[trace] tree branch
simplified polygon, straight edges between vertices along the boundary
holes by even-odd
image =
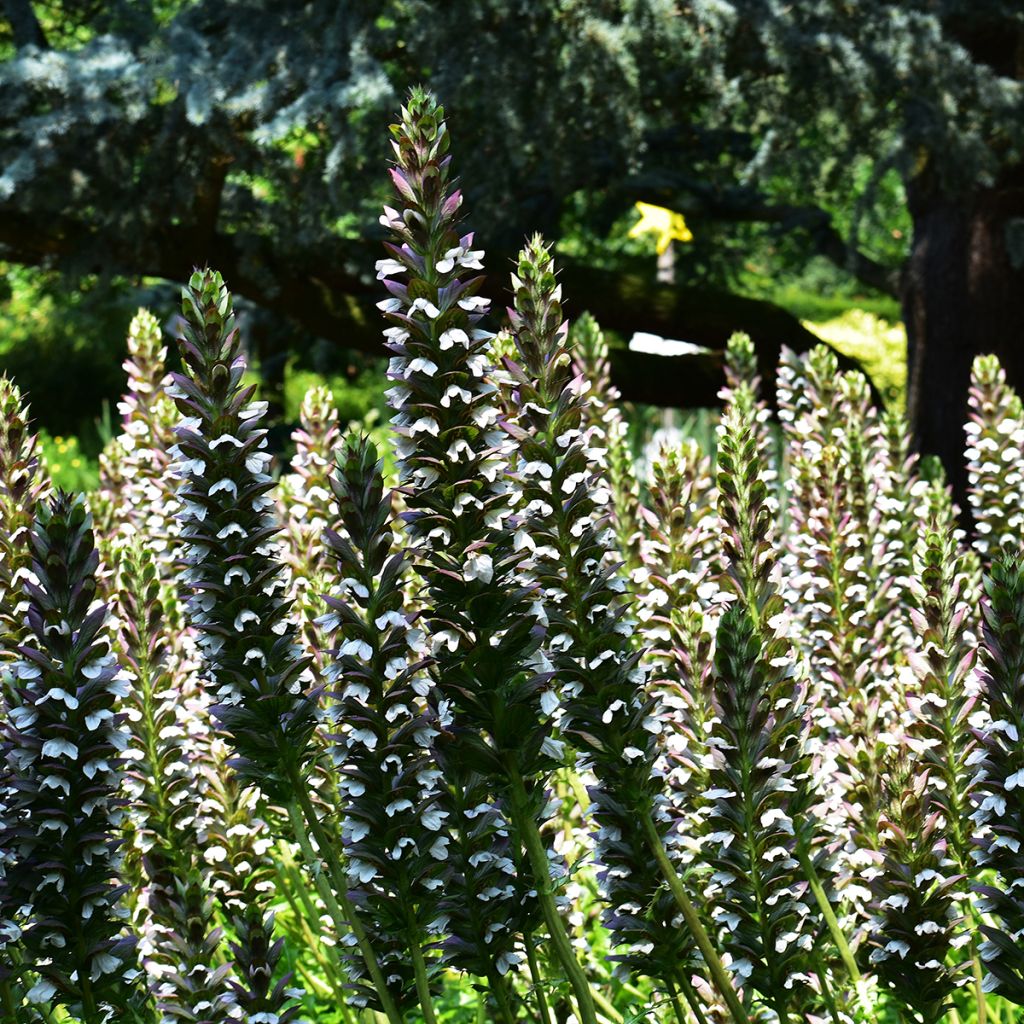
[[[612,354],[613,379],[626,400],[672,408],[715,407],[723,379],[721,354],[732,331],[745,329],[756,341],[761,374],[771,399],[775,370],[782,345],[803,353],[820,340],[788,313],[773,304],[705,287],[688,288],[655,283],[652,275],[610,272],[567,262],[560,273],[567,304],[572,316],[589,310],[605,328],[627,339],[637,330],[696,343],[713,351],[704,356],[669,358],[616,348]],[[109,239],[100,270],[134,276],[150,276],[185,282],[195,265],[218,268],[234,293],[295,322],[311,334],[347,348],[382,356],[381,323],[375,304],[382,294],[377,282],[343,267],[371,267],[378,254],[374,242],[326,243],[312,249],[281,251],[262,235],[210,233],[204,242],[194,225],[168,226],[158,238],[140,239],[130,231]],[[28,265],[53,266],[83,250],[93,238],[92,228],[71,218],[49,222],[42,232],[37,218],[0,208],[0,250],[6,258]],[[512,254],[489,253],[491,266],[509,266]],[[492,293],[505,282],[493,277]],[[841,360],[845,368],[856,364]]]

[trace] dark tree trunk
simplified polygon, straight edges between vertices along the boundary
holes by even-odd
[[[999,357],[1011,384],[1024,393],[1024,166],[1006,172],[995,185],[964,196],[950,197],[923,176],[908,185],[908,199],[914,225],[914,242],[904,281],[903,306],[908,338],[908,413],[919,451],[940,457],[959,505],[968,519],[964,429],[971,365],[976,354],[993,353]]]

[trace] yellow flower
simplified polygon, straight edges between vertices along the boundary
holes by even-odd
[[[656,251],[662,255],[673,241],[690,242],[693,238],[683,215],[666,208],[642,202],[636,202],[635,207],[641,218],[629,231],[629,237],[635,238],[647,233],[656,234]]]

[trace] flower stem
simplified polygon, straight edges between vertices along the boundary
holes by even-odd
[[[649,846],[668,885],[687,926],[700,951],[714,983],[725,1001],[736,1024],[749,1024],[749,1018],[741,1003],[729,976],[678,876],[669,858],[649,812],[642,815],[641,824]]]
[[[18,1018],[17,1008],[11,986],[8,981],[0,982],[0,995],[5,1013],[13,1024],[17,1024]],[[545,1017],[545,1024],[548,1022]]]
[[[707,1019],[700,1001],[699,997],[684,972],[681,971],[676,979],[666,979],[669,990],[677,1004],[678,996],[675,989],[675,983],[677,982],[680,990],[699,1024],[707,1024]],[[684,1019],[681,1015],[679,1019],[682,1023]]]
[[[597,1024],[593,997],[589,984],[577,959],[556,904],[552,890],[548,860],[537,825],[529,809],[529,800],[522,777],[512,758],[506,757],[507,774],[511,787],[513,821],[525,847],[532,870],[541,908],[554,949],[575,993],[579,1017],[583,1024]]]
[[[304,784],[296,771],[293,781],[294,800],[288,805],[289,818],[298,843],[308,863],[319,893],[333,919],[340,938],[347,931],[351,931],[355,938],[388,1020],[390,1024],[403,1024],[403,1019],[390,994],[371,945],[354,908],[347,898],[343,874],[305,790]],[[322,859],[331,877],[329,882],[317,869],[317,862]],[[310,840],[309,832],[313,833],[321,852],[318,858]]]
[[[798,857],[806,879],[816,900],[829,929],[831,935],[846,969],[855,986],[861,982],[861,975],[849,946],[818,876],[812,861],[805,850],[798,849]]]
[[[540,1021],[544,1024],[551,1024],[551,1017],[543,989],[544,981],[535,952],[532,933],[524,935],[524,942],[533,989],[536,999]]]
[[[425,1024],[437,1024],[433,1008],[430,986],[422,950],[415,936],[410,936],[409,948],[414,968],[417,993],[424,1018]]]

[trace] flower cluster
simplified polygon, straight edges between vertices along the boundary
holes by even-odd
[[[969,420],[965,428],[967,439],[966,455],[971,507],[975,522],[974,548],[987,560],[992,560],[1004,545],[1018,551],[1024,522],[1024,473],[1020,461],[1021,446],[1024,442],[1024,408],[1018,395],[1007,383],[1004,371],[995,356],[979,356],[973,363],[969,396]]]
[[[24,635],[22,589],[26,580],[31,578],[29,540],[35,507],[47,497],[48,484],[40,463],[36,438],[29,431],[29,410],[15,384],[6,377],[0,377],[0,660],[11,656]]]
[[[244,368],[229,294],[219,274],[196,271],[183,294],[184,333],[179,343],[187,373],[174,375],[171,392],[183,417],[176,429],[177,443],[172,450],[182,482],[178,492],[187,570],[181,579],[194,590],[188,602],[191,621],[201,633],[199,643],[216,689],[213,714],[232,739],[240,775],[270,793],[287,793],[301,775],[317,714],[316,696],[308,686],[307,659],[300,655],[285,593],[287,585],[274,540],[279,530],[271,513],[274,505],[265,431],[258,426],[266,404],[252,401],[253,388],[241,385]]]
[[[820,901],[828,897],[817,877],[825,868],[822,830],[814,811],[818,801],[808,744],[809,710],[800,665],[786,636],[786,618],[776,584],[778,566],[774,553],[774,527],[760,452],[757,404],[749,385],[741,382],[733,389],[719,435],[718,487],[728,563],[726,580],[738,599],[724,614],[718,626],[711,688],[713,713],[707,740],[709,759],[705,840],[701,852],[714,872],[711,877],[712,903],[737,982],[750,987],[785,1021],[791,1010],[814,1005],[816,983],[828,960],[815,947],[826,909]]]
[[[332,479],[340,527],[326,536],[339,582],[325,623],[337,624],[333,639],[335,654],[328,678],[338,730],[336,757],[345,799],[342,835],[353,902],[363,914],[389,988],[400,1009],[430,994],[423,952],[441,923],[437,917],[451,837],[446,824],[450,811],[442,808],[438,786],[441,774],[430,759],[429,749],[438,732],[426,699],[432,687],[424,656],[425,635],[405,610],[402,580],[406,566],[403,552],[395,549],[391,515],[391,494],[385,491],[377,451],[368,439],[351,437],[341,450],[337,475]],[[377,1002],[371,986],[362,985],[360,1004]],[[361,975],[361,966],[353,957],[350,973]]]
[[[39,507],[31,539],[32,566],[37,582],[26,584],[28,635],[15,668],[14,703],[5,729],[4,746],[10,791],[0,846],[9,853],[0,914],[21,924],[21,944],[29,966],[40,977],[33,994],[38,1001],[54,998],[76,1008],[88,1024],[105,1020],[117,1008],[127,1013],[137,975],[131,941],[124,936],[124,912],[120,905],[118,835],[123,813],[118,794],[121,759],[128,737],[115,702],[128,691],[104,631],[108,609],[95,602],[97,561],[91,519],[82,500],[62,493]]]
[[[166,578],[170,575],[179,526],[176,518],[177,504],[169,450],[174,442],[174,427],[178,418],[174,404],[165,392],[170,380],[166,367],[167,352],[159,322],[149,311],[140,308],[130,324],[127,342],[128,356],[123,365],[128,377],[128,389],[117,407],[123,419],[121,433],[111,440],[100,457],[100,489],[96,515],[98,530],[105,537],[130,538],[142,530],[162,566],[161,573]]]
[[[425,627],[435,684],[430,697],[439,725],[432,751],[444,778],[442,806],[453,834],[443,910],[449,936],[444,947],[452,964],[488,978],[496,999],[505,988],[502,977],[522,958],[518,937],[533,928],[537,894],[547,891],[549,867],[533,856],[525,875],[517,866],[517,846],[538,839],[537,822],[546,801],[542,781],[557,757],[539,695],[536,620],[528,584],[522,580],[511,516],[519,496],[506,477],[509,443],[499,424],[499,407],[486,356],[491,335],[477,325],[490,306],[479,293],[483,252],[473,248],[473,236],[456,231],[462,192],[449,189],[449,140],[442,110],[430,94],[414,89],[399,124],[392,127],[397,164],[390,173],[404,212],[387,207],[381,220],[394,236],[377,268],[390,296],[378,304],[390,325],[384,333],[391,353],[389,401],[392,407],[401,490],[407,507],[403,515],[415,570],[424,579]],[[561,929],[561,922],[547,919],[548,927]]]
[[[628,424],[618,404],[620,393],[612,383],[608,344],[596,320],[585,312],[573,324],[571,334],[571,352],[575,373],[589,383],[589,400],[584,403],[584,422],[591,435],[596,459],[598,450],[603,453],[604,479],[610,490],[612,521],[618,540],[619,550],[629,570],[637,569],[642,563],[641,551],[644,533],[641,517],[640,487],[637,478],[628,436]]]
[[[1024,925],[1024,752],[1020,739],[1024,734],[1024,565],[1018,555],[1008,555],[993,564],[985,586],[981,687],[980,700],[989,716],[981,735],[981,757],[978,761],[975,786],[979,799],[975,820],[985,826],[979,841],[979,860],[995,873],[993,882],[975,886],[981,898],[978,907],[995,921],[980,925],[985,941],[980,949],[988,974],[986,989],[995,990],[1019,1004],[1024,1004],[1024,958],[1021,954]]]

